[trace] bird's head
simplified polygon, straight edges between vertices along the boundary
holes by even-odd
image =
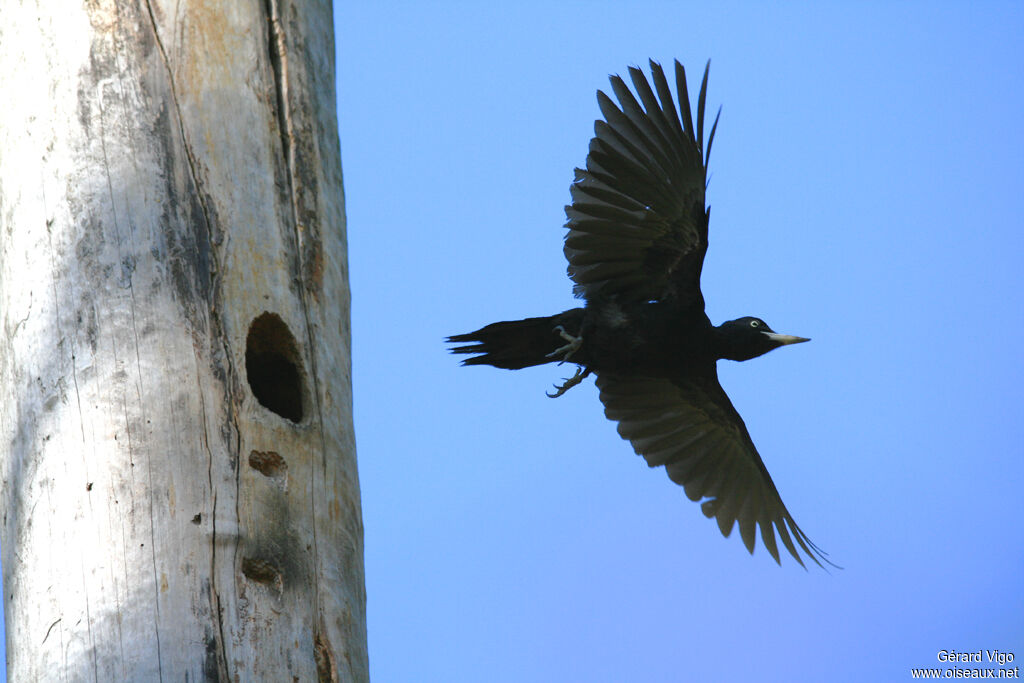
[[[718,327],[718,342],[720,346],[719,357],[739,361],[749,360],[781,346],[810,341],[810,339],[801,337],[776,333],[761,319],[749,316],[725,322]]]

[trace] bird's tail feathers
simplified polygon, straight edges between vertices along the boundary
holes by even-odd
[[[530,318],[514,321],[496,322],[471,333],[449,336],[446,341],[453,344],[462,344],[451,349],[451,353],[468,354],[480,354],[463,360],[462,365],[473,365],[484,364],[507,369],[518,369],[563,360],[550,354],[567,344],[558,327],[572,335],[579,335],[584,309],[578,308],[551,316]]]

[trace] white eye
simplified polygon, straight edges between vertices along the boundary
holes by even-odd
[[[760,322],[757,320],[753,320],[749,323],[751,327],[756,328],[760,326]]]

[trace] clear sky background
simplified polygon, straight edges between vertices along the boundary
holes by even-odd
[[[1024,661],[1024,390],[1020,347],[1024,338],[1024,4],[990,2],[812,3],[807,4],[663,2],[337,3],[339,113],[350,245],[356,423],[365,528],[370,665],[376,683],[411,681],[904,681],[913,667],[937,667],[939,650],[999,649]],[[561,250],[572,169],[583,162],[598,110],[594,90],[648,58],[685,63],[694,83],[710,57],[709,107],[724,106],[711,160],[711,233],[703,286],[712,322],[757,314],[778,330],[814,339],[746,363],[720,362],[721,381],[744,418],[788,507],[809,536],[846,569],[804,571],[787,557],[779,568],[761,546],[751,558],[736,534],[727,540],[662,472],[649,470],[605,418],[591,380],[554,401],[543,394],[572,368],[549,366],[515,372],[458,366],[442,339],[493,321],[554,313],[575,306]]]

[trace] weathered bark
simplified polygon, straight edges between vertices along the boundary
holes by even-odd
[[[204,1],[200,0],[96,0],[73,2],[4,2],[0,18],[0,470],[8,669],[11,680],[367,680],[361,516],[351,415],[349,312],[343,197],[336,121],[331,6],[327,0]]]

